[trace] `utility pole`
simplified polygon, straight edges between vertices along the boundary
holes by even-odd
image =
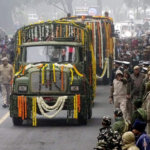
[[[97,0],[97,6],[99,6],[100,10],[99,11],[99,15],[102,15],[102,0]]]

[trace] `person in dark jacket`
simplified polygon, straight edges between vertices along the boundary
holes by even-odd
[[[133,70],[130,66],[130,62],[124,61],[123,60],[123,65],[124,71],[126,71],[130,72],[131,75],[133,72]]]
[[[142,121],[147,121],[147,116],[146,111],[142,108],[140,107],[142,107],[142,103],[141,99],[136,99],[134,102],[134,108],[135,110],[133,114],[132,113],[131,124],[132,126],[137,118],[138,119]]]
[[[149,81],[150,83],[150,72],[149,70],[147,77],[144,79],[140,88],[140,96],[139,96],[142,100],[143,98],[147,92],[146,90],[146,86]]]
[[[133,109],[133,104],[132,100],[133,100],[134,87],[135,85],[134,84],[134,80],[131,78],[130,73],[129,71],[124,71],[124,76],[127,80],[127,108],[129,120],[131,120],[131,118],[133,111],[134,107]]]
[[[134,124],[132,128],[133,128],[132,132],[133,132],[136,138],[136,146],[141,150],[150,150],[150,139],[145,131],[146,126],[146,122],[142,122],[142,121],[137,119]]]
[[[142,83],[144,78],[145,78],[145,75],[141,73],[140,72],[140,67],[139,66],[135,66],[134,68],[134,72],[135,73],[131,74],[131,77],[134,81],[134,86],[135,84],[134,88],[133,99],[137,99],[139,97],[140,89]]]

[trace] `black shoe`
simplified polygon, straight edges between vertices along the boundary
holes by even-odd
[[[5,104],[3,104],[2,107],[5,108],[8,106]]]

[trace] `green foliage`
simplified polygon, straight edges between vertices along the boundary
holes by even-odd
[[[141,7],[145,9],[146,8],[149,6],[150,6],[150,0],[124,0],[124,2],[127,6],[128,7],[130,8],[137,7],[138,4],[140,8]]]

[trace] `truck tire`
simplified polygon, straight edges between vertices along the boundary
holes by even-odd
[[[88,111],[88,119],[91,119],[92,115],[92,107],[93,103],[89,106]]]
[[[85,118],[82,114],[79,113],[78,116],[78,123],[81,125],[87,125],[88,118],[88,114],[87,113]]]
[[[13,117],[12,120],[14,125],[17,126],[21,126],[23,122],[22,118],[18,117]]]

